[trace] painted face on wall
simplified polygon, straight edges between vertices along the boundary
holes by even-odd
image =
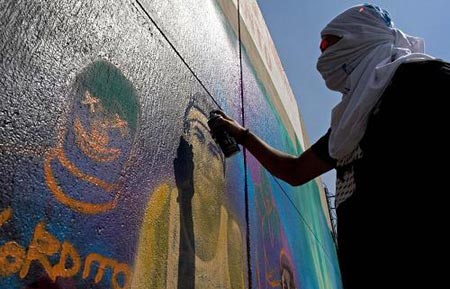
[[[225,162],[223,154],[218,146],[212,138],[207,125],[208,118],[206,113],[201,109],[192,103],[187,109],[185,119],[185,126],[187,141],[193,146],[194,180],[194,194],[192,200],[195,244],[198,249],[196,252],[197,256],[204,260],[209,260],[214,257],[218,240],[220,225],[222,197],[225,191]]]
[[[58,201],[78,212],[89,214],[95,214],[108,211],[115,207],[122,188],[124,171],[129,161],[139,119],[139,107],[136,94],[132,85],[116,67],[105,61],[96,61],[89,66],[76,78],[74,93],[74,103],[65,128],[59,132],[59,145],[48,153],[45,164],[45,175],[47,184]]]

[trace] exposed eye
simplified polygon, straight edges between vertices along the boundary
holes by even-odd
[[[342,38],[334,35],[324,35],[320,43],[320,49],[322,53],[329,47],[333,45],[339,41]]]

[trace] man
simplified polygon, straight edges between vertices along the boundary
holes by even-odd
[[[331,126],[328,132],[309,149],[299,156],[292,156],[276,150],[223,113],[211,133],[224,129],[251,152],[273,175],[293,185],[301,185],[334,168],[337,170],[336,199],[338,218],[338,254],[345,289],[377,288],[402,287],[411,276],[400,272],[425,271],[417,256],[431,262],[425,251],[410,251],[408,246],[424,248],[424,243],[418,242],[412,234],[429,235],[431,230],[424,224],[433,223],[444,217],[439,215],[442,209],[435,209],[432,214],[420,214],[425,223],[411,222],[411,212],[425,208],[438,208],[440,203],[427,196],[422,198],[420,194],[435,193],[441,189],[433,186],[432,178],[440,172],[432,169],[436,158],[430,157],[429,152],[444,152],[440,135],[445,129],[443,94],[448,95],[448,84],[450,80],[450,65],[423,53],[424,45],[423,40],[405,34],[394,26],[389,14],[375,5],[365,4],[349,8],[334,19],[322,30],[321,53],[317,66],[328,88],[342,93],[342,101],[333,109]],[[404,181],[398,178],[401,172],[409,178]],[[428,279],[431,275],[422,274],[414,277]],[[429,243],[428,248],[443,248]],[[416,151],[411,152],[411,147],[417,147]]]

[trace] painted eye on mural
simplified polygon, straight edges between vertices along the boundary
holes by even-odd
[[[202,131],[198,126],[195,126],[194,128],[194,132],[193,132],[194,134],[198,139],[201,143],[205,143],[205,135]]]

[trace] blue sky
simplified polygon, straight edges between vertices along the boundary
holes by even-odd
[[[340,94],[328,90],[316,68],[316,64],[319,54],[320,31],[334,17],[345,9],[354,5],[367,2],[348,0],[257,0],[274,42],[300,109],[306,129],[312,144],[325,133],[329,126],[331,109],[340,101]],[[424,38],[426,46],[426,53],[450,62],[450,18],[447,13],[450,9],[450,0],[375,0],[366,3],[376,4],[390,12],[396,27],[400,29],[407,34]],[[335,175],[333,171],[323,176],[323,180],[333,193],[335,189],[334,183]]]

